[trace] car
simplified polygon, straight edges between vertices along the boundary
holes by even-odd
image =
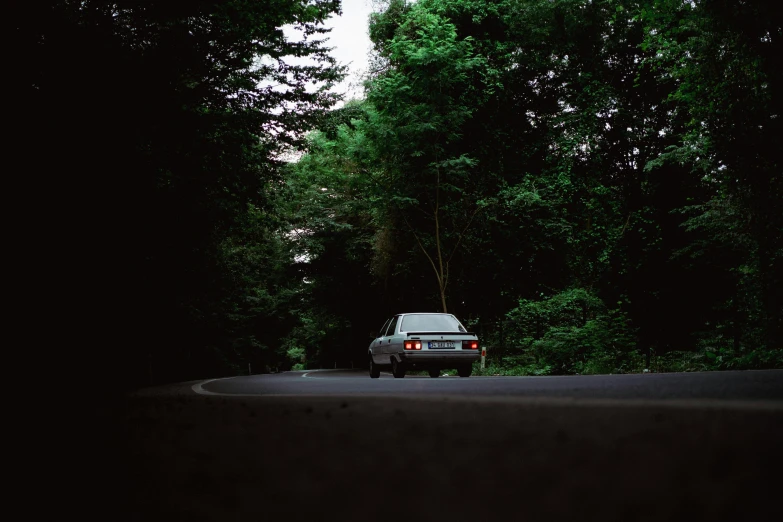
[[[479,341],[477,336],[466,329],[454,315],[446,313],[404,313],[395,315],[387,320],[368,348],[369,370],[370,378],[378,378],[382,369],[391,368],[394,378],[403,378],[408,370],[427,370],[430,376],[434,378],[439,377],[442,369],[456,369],[460,377],[469,377],[472,372],[473,363],[480,359]]]

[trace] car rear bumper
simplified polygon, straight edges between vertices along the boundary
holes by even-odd
[[[444,368],[451,368],[471,364],[475,361],[480,360],[480,351],[476,350],[451,350],[447,351],[443,350],[423,350],[425,351],[405,352],[399,352],[400,361],[405,363],[409,368],[425,368],[429,367]]]

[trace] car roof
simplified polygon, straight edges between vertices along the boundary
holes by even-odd
[[[417,312],[415,313],[401,313],[396,315],[454,315],[450,313],[430,312]]]

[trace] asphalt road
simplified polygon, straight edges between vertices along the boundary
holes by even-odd
[[[332,396],[373,395],[436,396],[518,398],[548,397],[553,398],[638,400],[671,400],[783,401],[783,371],[710,372],[690,373],[536,377],[442,377],[435,379],[425,376],[409,375],[402,379],[396,379],[384,372],[379,379],[370,379],[366,370],[315,370],[304,372],[288,372],[279,374],[238,377],[209,381],[194,385],[194,391],[205,394],[248,395],[309,395]]]
[[[125,521],[233,520],[428,520],[623,520],[766,520],[779,510],[783,460],[783,371],[599,376],[503,378],[416,377],[371,379],[361,371],[323,371],[243,377],[186,383],[142,390],[129,397],[124,409],[123,448],[125,459],[107,460],[109,467],[123,466],[130,483],[118,510]]]

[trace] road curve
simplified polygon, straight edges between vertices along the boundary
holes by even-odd
[[[263,396],[311,395],[316,396],[352,396],[361,395],[384,396],[450,396],[458,398],[492,397],[497,398],[549,398],[639,400],[690,400],[755,401],[783,401],[783,370],[649,374],[539,377],[442,377],[435,379],[425,376],[409,376],[398,380],[384,373],[379,379],[370,379],[365,370],[314,370],[312,371],[238,377],[200,382],[193,385],[193,391],[204,395]]]
[[[731,521],[768,519],[778,508],[783,462],[783,404],[780,385],[782,372],[746,372],[578,377],[514,378],[370,378],[359,372],[326,371],[245,377],[186,383],[142,390],[129,397],[125,414],[126,472],[131,481],[123,514],[131,521],[251,520],[430,521],[525,520],[636,521],[687,520]]]

